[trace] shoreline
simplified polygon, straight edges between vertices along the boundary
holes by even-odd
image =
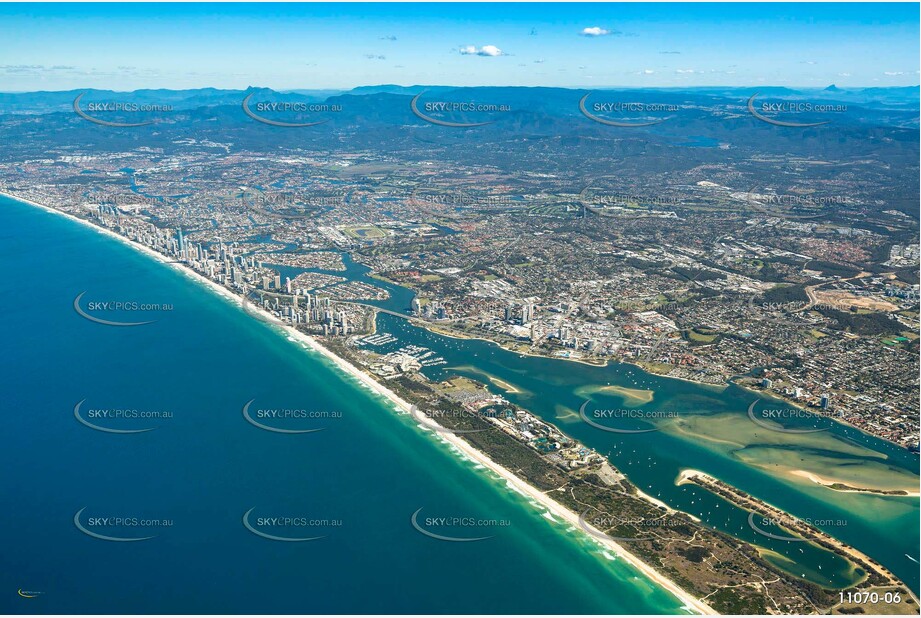
[[[903,582],[888,568],[865,554],[860,550],[840,540],[821,529],[806,522],[806,526],[817,536],[842,553],[855,564],[862,562],[869,564],[886,577],[895,580],[905,587],[912,599],[917,603],[918,598],[908,585]],[[756,506],[761,506],[767,510],[782,514],[795,521],[799,519],[768,501],[760,499],[732,486],[718,478],[705,472],[690,468],[681,470],[675,481],[676,486],[688,484],[697,485],[710,492],[719,495],[711,489],[695,481],[699,479],[705,483],[722,484],[731,488],[743,499]],[[809,538],[805,538],[801,531],[792,530],[793,533],[803,537],[805,541],[813,545],[822,546]],[[866,583],[867,577],[855,586],[860,586]],[[747,510],[751,509],[746,506],[741,506]]]
[[[534,353],[511,349],[496,341],[485,337],[455,334],[439,329],[438,325],[412,316],[395,314],[427,332],[451,339],[462,340],[481,341],[492,344],[504,351],[530,357],[573,362],[596,368],[603,368],[616,364],[628,365],[657,378],[683,381],[702,387],[717,389],[722,391],[731,386],[735,386],[749,393],[767,400],[771,399],[780,401],[789,405],[796,409],[812,414],[817,413],[804,407],[799,403],[778,393],[765,391],[753,386],[744,385],[737,382],[735,378],[746,377],[740,373],[726,377],[722,383],[703,382],[692,378],[673,376],[657,373],[646,368],[639,362],[631,360],[609,358],[600,363],[587,361],[583,359]],[[869,437],[880,440],[891,446],[912,453],[911,449],[899,443],[852,424],[841,418],[826,416],[831,420],[845,428],[853,429]]]
[[[417,319],[412,316],[400,316],[428,332],[451,339],[483,341],[494,345],[507,352],[530,357],[573,362],[597,368],[604,368],[614,364],[628,365],[656,378],[684,381],[698,386],[724,390],[730,386],[735,386],[762,398],[779,400],[797,409],[812,414],[816,414],[813,410],[808,410],[799,403],[777,393],[764,391],[755,387],[739,384],[735,379],[742,376],[738,374],[726,377],[722,383],[705,382],[689,378],[656,373],[647,369],[638,362],[625,359],[605,359],[603,363],[591,362],[583,359],[560,356],[552,356],[511,349],[494,340],[485,337],[451,334],[430,326],[429,322]],[[843,427],[856,430],[867,436],[883,441],[887,444],[908,452],[912,452],[908,447],[887,438],[875,434],[861,427],[854,425],[843,419],[828,416],[828,418]]]
[[[874,438],[912,454],[913,451],[903,445],[881,436],[876,435],[865,429],[849,422],[838,417],[817,414],[814,410],[810,410],[804,407],[799,403],[780,394],[766,391],[757,387],[740,384],[734,380],[737,376],[732,376],[727,383],[767,400],[773,400],[785,403],[796,409],[818,417],[827,418],[833,422],[843,427],[855,430],[866,436]]]
[[[332,352],[312,337],[278,320],[260,307],[244,301],[243,297],[181,263],[170,260],[164,255],[113,231],[71,214],[31,200],[0,191],[0,195],[11,199],[69,219],[119,241],[164,265],[170,266],[176,271],[201,284],[222,298],[236,305],[244,312],[258,318],[277,328],[291,340],[302,343],[308,349],[319,354],[343,372],[398,408],[402,412],[410,414],[412,406],[374,378]],[[577,530],[581,527],[579,514],[567,509],[545,493],[527,483],[458,436],[447,431],[438,431],[438,435],[466,457],[502,478],[510,488],[541,505],[552,515],[558,517]],[[694,597],[611,539],[601,538],[604,534],[587,523],[598,535],[591,535],[589,539],[608,549],[665,591],[669,592],[683,604],[683,609],[705,615],[719,615],[708,604]],[[436,421],[430,422],[441,428]]]
[[[690,378],[676,377],[655,373],[646,369],[640,364],[631,360],[607,358],[602,361],[594,362],[580,358],[574,358],[566,356],[555,356],[511,349],[494,340],[484,337],[453,334],[429,327],[430,323],[424,320],[410,319],[415,316],[406,316],[413,324],[438,335],[453,339],[483,341],[494,345],[507,352],[530,357],[573,362],[596,368],[605,368],[614,364],[623,364],[638,368],[645,373],[657,377],[685,381],[698,385],[724,389],[730,385],[728,380],[720,384],[698,381]]]
[[[921,497],[921,492],[916,491],[898,490],[877,490],[869,488],[863,488],[850,486],[846,482],[832,479],[828,479],[814,473],[809,472],[805,470],[792,470],[790,474],[798,477],[805,478],[817,485],[842,493],[852,493],[869,494],[887,497],[905,497],[916,498]],[[849,486],[851,489],[838,489],[832,486],[837,484]],[[889,491],[901,492],[903,493],[888,493]]]

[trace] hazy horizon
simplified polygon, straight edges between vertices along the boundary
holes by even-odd
[[[9,93],[87,88],[122,90],[169,88],[182,90],[205,82],[221,89],[239,89],[258,81],[280,91],[296,89],[347,90],[359,83],[454,83],[460,86],[497,86],[504,85],[600,88],[699,87],[718,82],[730,87],[761,85],[816,87],[912,86],[918,84],[919,7],[908,3],[748,4],[497,4],[470,6],[446,4],[213,4],[125,5],[4,4],[0,9],[0,89]]]

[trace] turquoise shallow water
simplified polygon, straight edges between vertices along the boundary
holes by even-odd
[[[6,351],[1,378],[5,406],[0,483],[4,506],[0,520],[0,613],[674,613],[681,604],[620,561],[609,560],[584,536],[541,516],[541,512],[488,473],[467,462],[332,367],[187,278],[90,229],[26,205],[0,197],[0,258],[6,269],[0,285],[6,304],[1,328]],[[108,327],[80,318],[71,306],[76,295],[85,291],[84,301],[130,301],[171,305],[171,309],[144,313],[154,324],[129,328]],[[263,421],[285,428],[324,428],[316,433],[288,435],[261,430],[245,422],[241,407],[253,399],[253,410],[275,408],[337,413],[320,418]],[[482,542],[441,542],[418,533],[409,520],[420,507],[427,517],[469,517],[507,523],[445,526],[432,522],[431,531],[460,537],[493,536]],[[74,419],[74,405],[83,399],[82,416],[103,427],[127,429],[158,428],[145,433],[115,434],[92,430]],[[89,417],[98,409],[170,412],[159,419]],[[296,538],[324,536],[315,542],[280,542],[258,537],[243,526],[243,515],[252,508],[251,523],[261,532]],[[154,537],[132,542],[103,541],[80,532],[73,519],[82,510],[77,522],[90,532],[120,538]],[[293,525],[277,525],[269,519],[288,517]],[[16,590],[42,593],[26,600]]]
[[[491,390],[532,411],[605,455],[640,488],[673,506],[700,517],[706,523],[781,556],[774,564],[829,588],[845,588],[856,579],[845,563],[831,554],[799,542],[772,539],[751,529],[747,513],[699,488],[688,485],[676,487],[674,481],[682,469],[701,469],[818,527],[865,552],[900,576],[914,591],[919,591],[920,515],[918,498],[837,492],[784,475],[777,462],[825,476],[866,466],[865,479],[880,474],[908,479],[918,488],[919,456],[857,430],[822,419],[817,425],[827,429],[798,444],[795,437],[765,430],[747,419],[748,405],[762,398],[737,386],[713,387],[651,375],[632,365],[614,363],[602,368],[563,360],[518,355],[485,341],[451,339],[425,330],[392,315],[378,315],[378,330],[396,335],[395,343],[371,348],[387,352],[408,344],[428,347],[448,362],[422,371],[435,380],[459,373],[486,383]],[[679,417],[660,424],[664,431],[638,434],[616,434],[592,428],[580,420],[576,412],[588,397],[591,409],[637,409],[645,414],[674,413]],[[390,299],[369,303],[396,312],[406,312],[412,298],[412,291],[368,277],[368,268],[343,255],[347,270],[336,274],[382,287],[390,292]],[[631,402],[614,392],[596,391],[602,386],[618,386],[650,392],[653,399],[649,403]],[[793,409],[785,403],[762,399],[757,408]],[[621,428],[650,428],[649,422],[621,420]],[[678,431],[690,422],[696,422],[696,436]],[[812,421],[801,419],[799,428],[813,428]],[[787,536],[782,530],[767,527],[766,532]],[[764,466],[751,465],[768,453]]]
[[[569,361],[518,355],[485,341],[452,339],[431,333],[392,315],[380,314],[377,327],[396,336],[398,341],[377,349],[386,350],[408,344],[429,347],[446,360],[448,364],[422,370],[435,380],[457,373],[486,382],[498,378],[489,388],[561,427],[565,432],[603,453],[641,489],[677,508],[698,516],[709,525],[784,556],[797,566],[790,571],[832,588],[846,587],[853,579],[836,556],[796,541],[777,541],[756,533],[747,524],[748,513],[693,485],[676,486],[674,482],[682,469],[700,469],[819,527],[870,555],[891,569],[916,591],[919,578],[917,560],[919,551],[919,499],[838,492],[807,483],[796,483],[771,469],[748,465],[741,457],[763,445],[779,449],[785,459],[807,469],[826,456],[843,469],[866,464],[879,465],[918,480],[918,455],[847,427],[828,422],[828,442],[821,445],[846,452],[772,442],[784,434],[759,429],[746,438],[753,440],[749,448],[708,442],[672,431],[674,420],[661,424],[665,430],[639,434],[616,434],[594,428],[580,420],[577,412],[588,397],[597,408],[629,408],[650,412],[676,412],[682,422],[702,418],[701,433],[713,437],[724,424],[735,421],[740,429],[750,429],[747,408],[757,397],[734,384],[721,389],[652,375],[628,364],[614,364],[602,368]],[[631,402],[613,393],[585,392],[596,386],[615,385],[653,392],[650,403]],[[621,428],[648,428],[651,424],[640,421],[620,421]]]

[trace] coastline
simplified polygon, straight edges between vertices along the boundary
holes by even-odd
[[[607,358],[599,362],[594,362],[583,359],[563,356],[551,356],[511,349],[496,341],[483,337],[453,334],[430,326],[431,323],[409,316],[402,316],[413,324],[432,333],[452,339],[483,341],[494,345],[507,352],[530,357],[573,362],[596,368],[604,368],[614,364],[625,364],[637,368],[646,373],[657,377],[688,382],[699,386],[720,389],[726,389],[731,383],[728,378],[721,384],[700,381],[689,378],[671,376],[664,374],[657,374],[644,368],[640,363],[632,360]]]
[[[755,387],[738,383],[735,378],[744,377],[740,374],[729,376],[720,384],[705,382],[688,378],[656,373],[647,369],[641,364],[632,360],[620,359],[607,359],[602,363],[592,362],[577,358],[551,356],[510,349],[498,342],[484,337],[452,334],[433,326],[430,322],[413,317],[399,315],[412,324],[431,333],[451,339],[481,341],[492,344],[507,352],[530,357],[573,362],[597,368],[603,368],[615,363],[629,365],[658,378],[683,381],[702,387],[708,387],[722,391],[731,386],[735,386],[758,397],[780,401],[805,412],[815,415],[815,412],[807,409],[797,402],[777,393],[765,391]],[[908,448],[890,439],[880,436],[840,418],[828,416],[827,418],[844,427],[856,430],[869,437],[880,440],[890,445],[906,451],[911,452]]]
[[[164,265],[170,266],[224,299],[232,302],[243,311],[277,328],[292,341],[301,343],[308,349],[319,354],[344,373],[392,404],[405,413],[410,413],[411,405],[371,376],[335,354],[312,337],[278,320],[260,307],[244,301],[243,297],[181,263],[170,260],[164,255],[113,231],[71,214],[28,199],[0,191],[0,195],[56,215],[62,216],[121,242]],[[443,440],[453,446],[464,456],[500,477],[509,487],[545,508],[547,512],[577,529],[581,527],[579,515],[563,506],[546,494],[526,482],[453,433],[443,431],[438,433]],[[718,615],[708,604],[694,597],[611,539],[603,537],[603,533],[586,523],[598,535],[591,535],[591,540],[609,550],[661,588],[669,592],[683,603],[683,609],[705,615]],[[640,495],[654,504],[662,503],[640,492]],[[430,423],[441,428],[433,419]]]
[[[765,399],[773,400],[785,403],[801,411],[818,416],[822,416],[844,427],[856,430],[862,434],[882,441],[907,452],[912,452],[908,448],[887,438],[874,434],[867,430],[851,423],[838,417],[818,415],[814,410],[807,409],[797,402],[777,393],[764,391],[765,390],[752,386],[747,386],[734,381],[734,378],[739,376],[733,376],[727,381],[727,385],[731,384],[748,392]]]
[[[871,565],[888,578],[900,581],[890,570],[858,549],[836,538],[819,528],[807,523],[807,527],[820,539],[824,541],[855,563],[863,562]],[[675,481],[676,486],[687,484],[696,484],[712,492],[713,490],[695,481],[696,478],[706,483],[722,484],[732,487],[713,475],[694,469],[682,469]],[[766,509],[770,512],[782,514],[794,520],[798,519],[767,501],[755,497],[733,488],[737,495],[744,496],[744,500],[752,505]],[[906,586],[908,593],[917,605],[918,599],[912,591]],[[815,545],[819,545],[811,539],[803,537],[805,541]],[[747,510],[751,510],[748,505],[738,505]],[[793,530],[797,534],[803,536],[801,532]],[[865,579],[858,586],[864,584]]]
[[[603,368],[615,363],[629,365],[658,378],[684,381],[700,387],[706,387],[723,390],[733,385],[759,397],[781,401],[797,409],[808,413],[815,414],[815,412],[807,409],[797,402],[777,393],[764,391],[755,387],[740,384],[734,379],[742,376],[738,375],[729,376],[721,383],[704,382],[690,378],[656,373],[645,368],[640,362],[624,359],[606,359],[602,362],[591,362],[583,359],[559,356],[551,356],[511,349],[496,341],[484,337],[452,334],[431,326],[431,323],[408,316],[401,316],[417,326],[437,335],[453,339],[483,341],[494,345],[507,352],[530,357],[573,362],[597,368]],[[887,438],[880,436],[840,418],[834,417],[826,417],[842,426],[856,430],[867,436],[877,439],[903,450],[911,452],[907,447]]]
[[[849,489],[839,489],[832,486],[839,484],[846,485],[846,482],[825,478],[817,474],[802,470],[794,470],[790,472],[791,475],[807,479],[813,483],[842,493],[856,493],[877,495],[881,496],[904,497],[916,498],[921,497],[921,492],[916,491],[894,490],[904,492],[902,493],[889,493],[885,490],[878,490],[853,487]]]

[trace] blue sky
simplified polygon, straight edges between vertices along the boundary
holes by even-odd
[[[595,87],[611,86],[654,87],[717,85],[742,86],[775,85],[822,87],[834,83],[841,87],[914,85],[919,83],[919,5],[870,3],[769,4],[352,4],[0,4],[0,91],[59,90],[89,87],[114,89],[265,86],[277,89],[347,88],[381,83]]]

